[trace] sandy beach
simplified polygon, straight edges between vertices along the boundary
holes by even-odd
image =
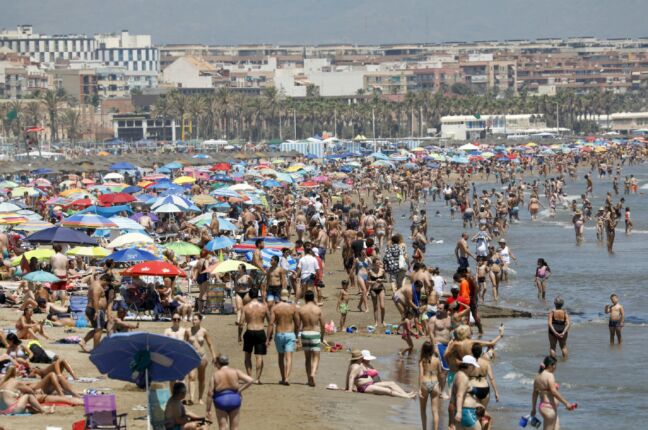
[[[352,289],[352,298],[347,323],[359,326],[356,334],[338,333],[327,338],[328,342],[344,344],[344,350],[335,353],[323,352],[318,377],[318,386],[314,388],[307,387],[303,353],[294,353],[292,383],[289,387],[278,385],[280,379],[276,352],[273,344],[264,360],[263,385],[254,385],[243,394],[244,401],[241,422],[242,428],[281,429],[300,421],[302,429],[324,430],[344,428],[372,429],[378,426],[391,429],[412,428],[393,420],[408,401],[400,399],[327,390],[326,385],[333,383],[343,389],[350,354],[346,351],[353,348],[370,349],[376,356],[393,355],[404,343],[398,335],[367,334],[363,328],[373,323],[372,314],[355,311],[359,296]],[[146,429],[145,410],[135,410],[146,406],[146,395],[133,384],[103,378],[93,383],[76,383],[72,385],[79,391],[90,389],[117,394],[118,413],[128,413],[128,428]],[[215,342],[218,351],[229,355],[232,366],[244,369],[242,346],[236,341],[236,328],[233,315],[208,315],[203,322]],[[83,407],[59,407],[54,415],[25,417],[2,417],[5,429],[23,429],[27,424],[36,429],[52,426],[70,430],[73,422],[83,419]],[[326,321],[333,320],[337,323],[339,318],[336,308],[336,296],[341,280],[347,277],[342,267],[341,255],[339,251],[327,257],[325,298],[323,309]],[[77,345],[64,345],[49,343],[45,346],[68,360],[80,377],[98,377],[98,372],[85,353],[81,353]],[[12,326],[20,314],[15,308],[0,308],[0,326]],[[161,333],[172,323],[168,322],[141,322],[141,329],[155,333]],[[387,297],[386,322],[398,323],[398,313]],[[54,339],[65,338],[64,328],[51,328],[46,332]],[[498,324],[497,320],[487,320],[486,328],[490,333]],[[509,315],[510,311],[494,309],[489,312],[496,316]],[[193,412],[204,415],[204,406],[190,406]],[[84,335],[85,329],[74,328],[74,335]],[[407,360],[416,361],[418,357],[412,356]],[[416,347],[424,341],[420,339]]]

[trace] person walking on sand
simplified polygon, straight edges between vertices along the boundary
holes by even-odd
[[[260,380],[264,365],[263,360],[263,356],[267,354],[267,338],[265,328],[265,321],[270,319],[268,305],[258,299],[258,290],[254,288],[248,292],[251,301],[243,307],[243,321],[246,327],[245,333],[243,335],[243,350],[245,354],[245,366],[248,375],[252,376],[252,353],[255,353],[256,369],[256,376],[255,383],[261,384]]]
[[[577,404],[568,402],[560,393],[554,376],[557,364],[557,360],[553,357],[547,356],[544,360],[539,369],[539,373],[535,378],[533,386],[532,403],[531,416],[535,417],[539,398],[540,402],[538,408],[543,420],[543,430],[560,430],[560,425],[557,411],[559,402],[565,405],[568,411],[576,410]]]
[[[284,288],[280,293],[280,297],[281,301],[277,302],[271,309],[270,318],[267,330],[267,347],[271,343],[276,325],[275,340],[275,345],[278,355],[278,361],[281,377],[279,384],[288,386],[292,367],[292,356],[295,351],[299,332],[299,320],[296,305],[288,302],[289,296],[289,292]]]
[[[305,304],[298,311],[300,323],[301,339],[302,348],[305,355],[305,364],[308,381],[308,385],[312,387],[316,386],[315,376],[318,368],[320,357],[321,344],[324,340],[325,330],[325,326],[321,308],[315,302],[315,294],[311,289],[304,294]]]
[[[620,345],[622,342],[622,331],[624,324],[625,315],[623,306],[619,302],[618,294],[613,294],[609,297],[613,305],[605,305],[605,313],[610,315],[609,320],[610,344],[615,344],[615,335]]]

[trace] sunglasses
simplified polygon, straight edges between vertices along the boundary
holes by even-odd
[[[172,321],[181,321],[181,318],[172,318]]]

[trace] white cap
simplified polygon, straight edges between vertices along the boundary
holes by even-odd
[[[314,248],[313,246],[312,251],[314,255],[315,256],[319,256],[319,251],[315,246]]]
[[[481,368],[480,367],[478,363],[477,360],[474,356],[470,355],[464,355],[462,359],[462,364],[472,365],[473,366],[477,368]]]
[[[364,360],[369,361],[377,359],[375,358],[377,357],[373,356],[369,350],[362,350],[361,352]]]

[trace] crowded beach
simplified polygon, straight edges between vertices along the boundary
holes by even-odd
[[[537,223],[539,215],[570,214],[576,246],[590,239],[601,243],[601,252],[615,253],[616,232],[633,233],[631,205],[641,194],[638,179],[623,170],[645,162],[646,140],[595,138],[552,144],[530,142],[514,146],[476,144],[331,152],[322,156],[295,153],[197,154],[163,161],[113,156],[65,164],[32,160],[31,167],[13,166],[0,183],[0,248],[2,252],[0,304],[0,428],[121,428],[198,429],[281,428],[303,422],[306,429],[367,428],[389,418],[391,410],[416,401],[421,417],[416,427],[393,423],[393,428],[501,429],[491,405],[507,395],[497,387],[498,343],[507,337],[505,320],[489,318],[489,310],[497,309],[510,277],[525,276],[516,264],[516,244],[508,243],[507,233],[522,223]],[[569,354],[568,337],[572,322],[559,291],[552,288],[551,258],[539,254],[536,267],[525,268],[538,300],[552,309],[532,317],[547,319],[547,343],[518,425],[558,430],[560,414],[577,412],[577,403],[558,383],[561,362],[579,359]],[[448,217],[454,224],[454,268],[441,270],[426,254],[442,241],[435,233],[435,219]],[[606,305],[610,344],[621,343],[625,313],[615,291]],[[407,385],[379,366],[381,355],[416,364],[417,378]],[[604,205],[593,207],[594,178],[605,178]],[[567,199],[564,185],[583,181],[581,196]],[[443,202],[443,211],[428,212],[428,202]],[[593,227],[597,234],[587,237],[586,227]]]

